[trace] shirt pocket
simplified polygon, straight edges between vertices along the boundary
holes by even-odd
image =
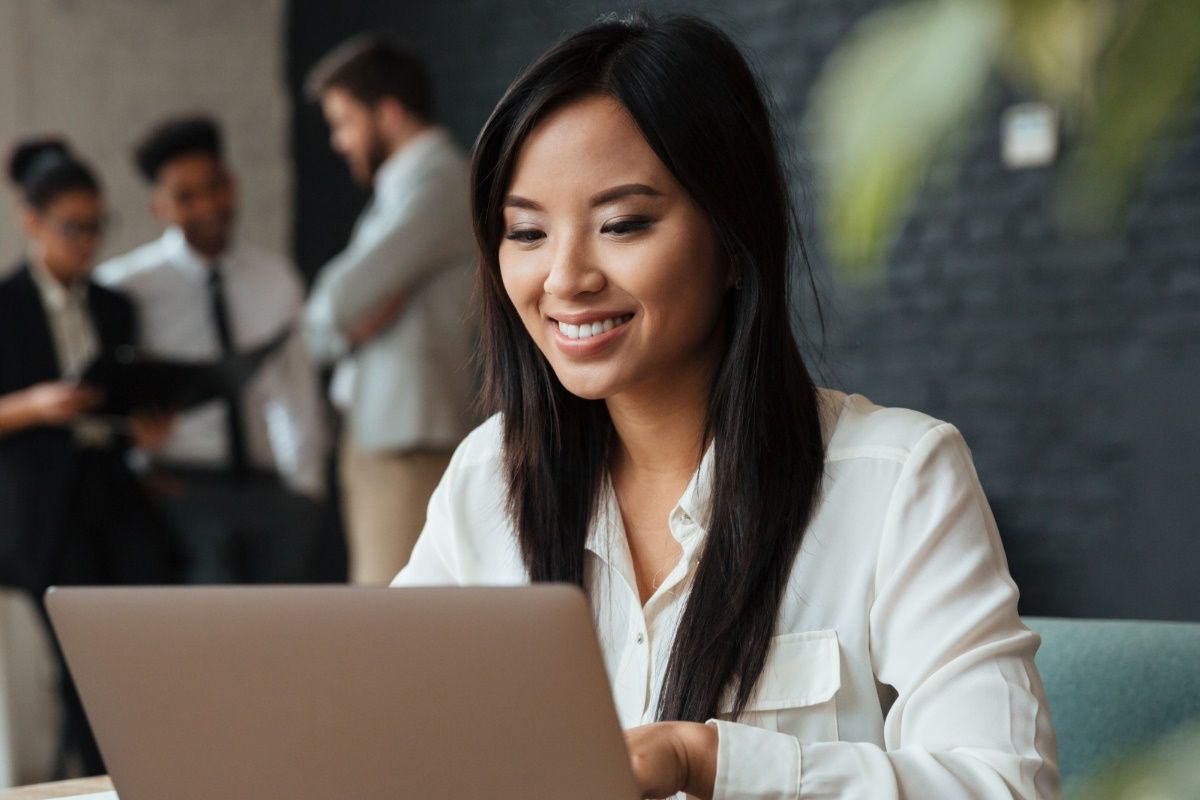
[[[831,629],[783,634],[772,638],[764,668],[743,714],[737,721],[753,726],[788,734],[807,742],[838,740],[836,695],[841,685],[840,654],[836,631]],[[731,719],[732,698],[723,706],[726,711],[719,716],[723,719]]]

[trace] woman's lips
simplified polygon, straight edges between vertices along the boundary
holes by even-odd
[[[551,329],[555,343],[561,351],[568,355],[576,357],[590,356],[599,352],[623,334],[633,319],[634,314],[620,314],[605,316],[593,315],[568,317],[571,321],[548,318],[547,322]]]

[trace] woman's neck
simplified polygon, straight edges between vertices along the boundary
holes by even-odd
[[[697,468],[707,443],[704,439],[706,421],[715,365],[699,371],[694,375],[663,382],[646,390],[625,392],[607,399],[606,403],[618,442],[613,466],[628,474],[665,477],[669,475],[689,477]]]
[[[59,271],[54,268],[42,257],[40,253],[34,252],[32,257],[35,267],[65,289],[69,290],[80,280],[74,277],[61,275]]]
[[[671,508],[679,501],[698,466],[703,454],[706,416],[714,369],[707,366],[689,375],[672,375],[670,381],[662,381],[638,391],[627,391],[609,398],[607,405],[617,439],[610,463],[610,475],[623,523],[640,599],[644,605],[654,595],[680,558],[682,551],[670,530],[668,520]]]

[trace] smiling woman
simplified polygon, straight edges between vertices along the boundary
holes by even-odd
[[[719,324],[724,291],[731,282],[707,217],[653,151],[624,107],[610,96],[595,94],[549,114],[530,135],[516,161],[511,189],[504,201],[505,233],[498,252],[504,289],[564,388],[578,397],[598,399],[629,395],[704,397],[725,347]]]
[[[644,796],[747,798],[1054,797],[1058,792],[1054,739],[1033,657],[1038,639],[1021,624],[996,530],[961,437],[953,427],[916,412],[876,407],[864,398],[815,388],[790,328],[789,281],[802,251],[765,101],[744,58],[725,34],[697,18],[635,19],[598,22],[563,41],[526,70],[504,95],[476,142],[472,194],[481,264],[483,363],[487,399],[498,413],[462,443],[431,502],[426,528],[397,584],[570,582],[589,594],[618,712]]]

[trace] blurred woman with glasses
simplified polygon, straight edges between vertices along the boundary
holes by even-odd
[[[21,197],[20,222],[28,247],[16,269],[0,282],[0,585],[28,592],[39,609],[45,588],[55,584],[158,583],[171,579],[173,560],[140,484],[126,462],[132,444],[151,446],[165,435],[165,422],[150,417],[129,421],[95,415],[103,399],[99,390],[78,380],[97,355],[137,343],[134,307],[123,296],[94,284],[89,277],[108,221],[101,187],[93,171],[75,157],[65,142],[55,138],[21,142],[11,153],[7,171]],[[57,771],[103,772],[103,765],[72,687],[64,677],[65,716]]]

